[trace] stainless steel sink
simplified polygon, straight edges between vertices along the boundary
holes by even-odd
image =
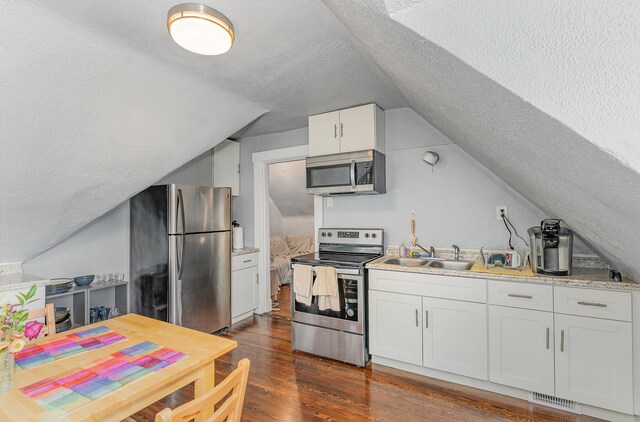
[[[447,260],[435,260],[437,261],[431,261],[429,268],[438,268],[454,270],[459,270],[463,271],[470,270],[473,265],[474,261],[467,261],[459,260],[461,261]]]
[[[416,258],[396,257],[392,257],[394,258],[389,258],[382,262],[385,264],[406,266],[409,267],[417,267],[426,266],[430,261],[422,259]]]

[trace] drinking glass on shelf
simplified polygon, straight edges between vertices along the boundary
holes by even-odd
[[[110,273],[108,277],[108,281],[111,283],[116,282],[118,278],[118,274],[116,273]]]
[[[111,317],[113,318],[117,317],[120,313],[120,308],[116,306],[115,306],[111,308]]]
[[[125,274],[123,273],[118,273],[118,282],[123,282],[124,280],[124,278]]]

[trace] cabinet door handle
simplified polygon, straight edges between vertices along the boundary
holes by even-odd
[[[244,260],[243,263],[248,263],[252,261],[252,259],[248,259],[250,260]]]
[[[334,139],[337,139],[337,124],[334,124]]]
[[[340,123],[340,136],[341,138],[344,137],[343,124],[344,123]]]
[[[563,352],[564,352],[564,330],[561,330],[561,338],[560,351]]]
[[[419,312],[417,308],[415,311],[415,317],[416,327],[420,326],[419,325]]]
[[[428,310],[426,310],[425,313],[425,329],[428,329]]]
[[[550,329],[548,326],[546,329],[546,349],[549,349],[550,345]]]
[[[509,297],[520,298],[529,299],[533,299],[533,296],[529,295],[517,294],[513,293],[509,293],[508,295]]]
[[[592,302],[578,301],[577,304],[579,305],[590,306],[599,307],[603,307],[601,308],[607,307],[607,304],[602,303]]]

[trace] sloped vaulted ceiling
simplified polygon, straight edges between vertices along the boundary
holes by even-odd
[[[27,260],[231,134],[256,135],[306,126],[306,115],[374,101],[384,109],[409,106],[549,215],[561,217],[598,253],[636,279],[640,279],[640,141],[640,3],[631,1],[587,2],[580,0],[547,0],[536,2],[504,0],[277,0],[202,1],[230,16],[237,30],[237,42],[229,53],[214,59],[192,55],[173,44],[164,30],[167,9],[175,3],[152,0],[43,0],[36,2],[0,0],[3,14],[0,37],[0,262]]]
[[[1,146],[0,153],[0,262],[23,262],[50,247],[195,156],[207,150],[265,112],[264,108],[233,93],[221,86],[206,82],[175,67],[138,52],[131,46],[110,38],[102,32],[79,25],[31,2],[3,2],[3,23],[0,27],[1,48],[0,91]]]
[[[514,2],[509,1],[363,0],[348,1],[324,0],[376,62],[401,90],[417,112],[522,194],[550,215],[562,218],[603,257],[636,279],[640,278],[640,161],[640,74],[640,6],[635,2],[593,3],[574,1]]]
[[[323,3],[313,0],[203,1],[227,14],[236,26],[236,45],[225,55],[213,57],[193,55],[174,44],[166,32],[166,14],[174,2],[151,0],[43,0],[35,2],[0,0],[3,19],[0,31],[0,262],[25,261],[56,244],[67,236],[230,135],[275,132],[306,126],[307,115],[360,103],[375,102],[386,108],[407,106],[403,96],[371,60],[356,47],[348,31]]]

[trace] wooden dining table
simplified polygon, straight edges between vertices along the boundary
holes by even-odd
[[[234,341],[134,314],[129,314],[55,335],[35,340],[34,344],[42,343],[75,332],[102,325],[126,337],[126,340],[97,349],[63,358],[28,369],[17,371],[14,378],[14,388],[6,392],[0,394],[0,421],[120,421],[186,385],[194,382],[195,397],[199,397],[214,386],[215,364],[216,359],[234,349],[238,344]],[[70,371],[91,366],[92,362],[128,347],[146,341],[169,348],[188,355],[181,360],[163,369],[132,381],[102,396],[83,404],[63,415],[55,415],[44,409],[33,399],[26,396],[19,389],[43,380],[57,377]]]

